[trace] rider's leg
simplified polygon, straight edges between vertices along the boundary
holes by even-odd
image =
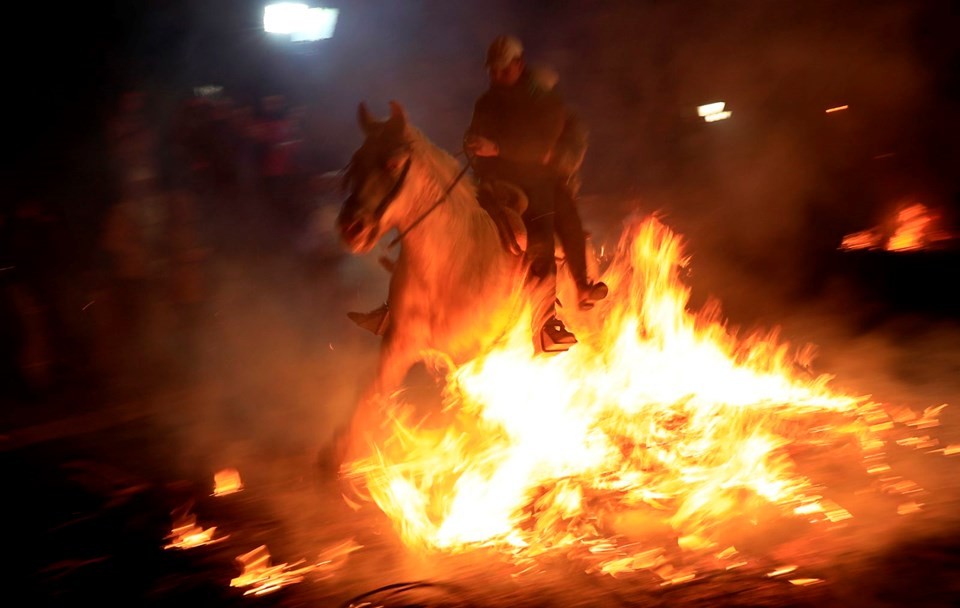
[[[555,195],[555,220],[556,232],[562,246],[568,267],[575,282],[578,294],[578,303],[581,309],[591,309],[595,302],[606,297],[608,289],[603,282],[591,282],[588,278],[586,263],[586,245],[585,234],[572,191],[563,181],[558,183]]]
[[[523,250],[517,241],[514,232],[502,203],[496,199],[495,193],[489,188],[480,188],[478,192],[478,201],[480,205],[488,214],[497,226],[502,245],[509,251],[515,255],[522,255]]]
[[[535,327],[539,328],[536,334],[537,345],[539,350],[551,352],[566,350],[577,341],[575,336],[565,328],[563,324],[556,316],[555,306],[556,294],[556,264],[555,255],[553,193],[551,184],[531,184],[526,189],[530,202],[523,217],[527,232],[527,245],[526,252],[532,290],[541,300],[535,303],[534,319]]]

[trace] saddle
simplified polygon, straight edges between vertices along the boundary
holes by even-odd
[[[520,187],[502,180],[493,180],[487,179],[480,183],[478,189],[478,201],[480,205],[489,215],[497,228],[501,243],[506,250],[514,255],[521,256],[525,252],[527,243],[526,229],[522,219],[522,215],[528,206],[528,198]]]

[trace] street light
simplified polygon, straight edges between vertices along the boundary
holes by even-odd
[[[266,32],[276,34],[288,35],[293,42],[305,42],[331,38],[334,32],[339,11],[337,9],[312,7],[302,3],[290,2],[280,2],[264,6],[263,24]]]
[[[728,118],[733,114],[729,111],[725,111],[725,102],[715,102],[702,105],[697,107],[698,116],[704,118],[705,122],[714,122]]]

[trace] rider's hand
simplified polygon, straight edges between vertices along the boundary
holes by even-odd
[[[496,143],[489,139],[478,135],[472,135],[467,138],[465,142],[465,147],[467,151],[478,157],[493,157],[499,155],[499,147]]]

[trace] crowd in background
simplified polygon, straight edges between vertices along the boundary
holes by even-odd
[[[305,270],[324,263],[341,251],[331,230],[336,201],[336,167],[321,166],[313,152],[318,146],[306,124],[305,107],[290,105],[283,95],[266,95],[253,104],[239,103],[223,92],[185,98],[165,121],[155,113],[145,90],[124,91],[103,127],[105,175],[110,182],[101,212],[93,214],[92,237],[85,241],[65,210],[76,201],[51,201],[42,182],[20,190],[0,216],[3,248],[0,264],[4,385],[12,389],[4,396],[18,403],[36,402],[83,385],[124,398],[158,386],[192,379],[201,347],[200,332],[216,312],[209,307],[219,263],[247,264],[253,273],[256,262],[278,255],[300,261]]]

